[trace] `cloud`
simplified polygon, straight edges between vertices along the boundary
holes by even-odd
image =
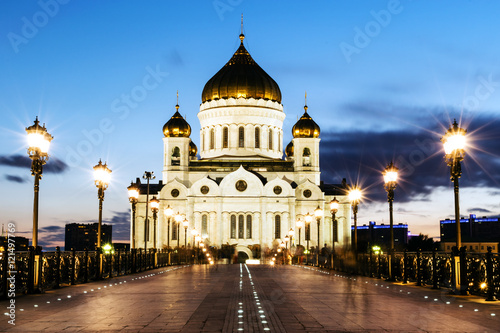
[[[112,231],[112,238],[113,242],[128,242],[130,239],[130,211],[122,212],[118,212],[114,211],[111,219],[104,221],[108,224],[111,224],[113,228]]]
[[[405,128],[382,131],[378,129],[368,130],[323,131],[321,135],[321,162],[322,178],[326,183],[340,183],[342,178],[346,178],[348,183],[353,184],[357,183],[363,188],[368,200],[381,202],[386,201],[386,193],[383,187],[382,172],[391,159],[399,169],[400,177],[396,191],[396,200],[403,202],[428,200],[428,196],[436,187],[450,186],[449,169],[444,160],[444,155],[440,138],[446,132],[442,125],[436,122],[430,126],[429,119],[417,119]],[[463,127],[468,128],[468,137],[471,142],[462,165],[462,176],[460,180],[460,187],[497,187],[500,183],[500,174],[488,170],[498,170],[500,163],[500,121],[492,117],[481,116],[473,119]]]
[[[492,211],[490,210],[478,207],[476,207],[468,209],[469,213],[492,213]]]
[[[27,182],[26,178],[21,177],[16,175],[10,175],[6,174],[5,177],[5,179],[11,182],[19,183],[23,183]]]
[[[17,155],[0,156],[0,165],[24,168],[31,168],[31,159],[27,156],[16,154]],[[62,173],[68,169],[68,165],[64,162],[54,157],[53,157],[48,160],[47,164],[43,166],[43,171],[47,173],[53,173],[55,174]]]
[[[54,251],[57,246],[64,247],[65,237],[65,227],[62,226],[53,225],[47,226],[39,228],[39,233],[38,240],[39,244],[43,249],[45,251]]]

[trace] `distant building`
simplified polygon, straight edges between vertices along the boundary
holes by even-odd
[[[73,223],[65,225],[65,250],[69,251],[74,248],[77,251],[83,251],[87,248],[90,252],[96,250],[97,246],[98,223],[82,224]],[[112,225],[102,224],[101,231],[101,246],[108,243],[112,243]]]
[[[470,214],[469,218],[460,218],[460,225],[462,245],[467,247],[467,252],[476,252],[483,253],[487,252],[487,248],[491,246],[494,253],[498,253],[498,249],[500,241],[500,218],[486,218],[488,217],[477,218],[475,214]],[[456,227],[455,220],[446,219],[440,221],[440,230],[442,249],[445,251],[451,251],[456,244]]]
[[[383,251],[388,251],[390,247],[390,225],[381,224],[377,226],[376,222],[371,221],[368,225],[357,226],[358,250],[362,252],[366,252],[372,246],[376,245],[380,246]],[[408,225],[406,224],[401,223],[393,225],[394,239],[394,246],[396,250],[402,250],[408,242]],[[351,238],[354,239],[354,228],[352,225],[351,230]]]
[[[11,237],[12,240],[15,245],[15,251],[27,251],[28,249],[29,243],[29,239],[24,237]],[[0,236],[0,251],[6,251],[8,248],[8,237],[6,236]]]
[[[129,251],[130,249],[130,245],[129,243],[125,243],[117,242],[112,244],[115,251],[119,251],[117,250],[124,251]]]

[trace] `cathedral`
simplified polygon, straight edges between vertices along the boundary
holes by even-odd
[[[292,128],[293,140],[284,147],[283,140],[283,123],[286,116],[283,110],[281,90],[278,85],[254,60],[244,46],[245,35],[241,34],[239,47],[230,59],[204,86],[198,117],[201,127],[199,146],[190,139],[191,128],[179,111],[179,105],[163,127],[163,162],[162,179],[156,183],[137,180],[132,186],[138,187],[140,192],[135,215],[131,217],[131,246],[137,248],[158,248],[192,246],[197,234],[209,246],[233,245],[240,256],[254,259],[256,248],[263,250],[278,247],[287,235],[293,234],[292,240],[287,246],[293,250],[300,244],[305,247],[309,239],[309,247],[326,246],[346,247],[350,245],[351,237],[350,227],[351,207],[346,195],[347,186],[344,180],[341,184],[324,184],[320,179],[320,128],[310,115],[306,104],[303,114]],[[340,202],[334,222],[330,211],[330,203],[334,198]],[[159,207],[154,217],[147,199],[159,200]]]

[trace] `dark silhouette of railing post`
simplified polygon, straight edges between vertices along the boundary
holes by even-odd
[[[118,263],[117,264],[117,276],[120,276],[121,274],[121,260],[120,249],[118,249],[117,252]]]
[[[2,295],[2,299],[8,299],[8,292],[9,286],[7,278],[8,276],[8,253],[6,249],[5,251],[3,251],[2,255],[4,259],[2,262],[2,281],[1,281],[3,293]]]
[[[408,282],[408,260],[407,251],[405,248],[404,253],[403,266],[404,264],[403,271],[403,284],[407,284]]]
[[[460,273],[459,271],[460,277],[460,294],[463,295],[468,295],[468,285],[469,285],[467,277],[467,268],[466,247],[464,246],[460,248]]]
[[[110,251],[109,256],[109,278],[112,278],[113,276],[113,268],[114,264],[113,266],[114,253],[111,253]]]
[[[83,262],[84,268],[84,283],[87,283],[88,281],[88,274],[89,276],[88,267],[88,250],[89,249],[85,248],[84,257],[84,264]]]
[[[433,264],[432,262],[433,272],[433,285],[432,289],[439,289],[439,287],[440,289],[438,277],[439,278],[437,270],[437,264],[436,253],[437,249],[435,248],[433,248],[432,255]]]
[[[55,261],[55,270],[54,268],[55,274],[55,284],[54,289],[60,288],[60,274],[61,276],[60,270],[61,254],[60,247],[58,246],[56,246]]]
[[[495,288],[494,284],[493,269],[492,251],[492,247],[489,246],[488,248],[487,246],[486,263],[487,287],[488,288],[486,301],[495,301],[497,300],[494,294]]]
[[[137,250],[138,249],[131,249],[131,274],[136,273],[136,264],[137,256],[136,258]]]
[[[75,280],[76,262],[76,251],[73,247],[72,249],[71,266],[71,274],[70,283],[71,285],[75,285]]]
[[[382,275],[381,268],[382,268],[381,265],[381,254],[380,252],[382,251],[379,251],[378,254],[378,264],[377,268],[378,272],[378,278],[381,279],[381,273]]]
[[[417,281],[416,285],[419,286],[423,285],[422,284],[421,279],[422,281],[421,264],[421,248],[417,249]]]

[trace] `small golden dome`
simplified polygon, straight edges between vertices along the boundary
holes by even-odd
[[[197,151],[197,146],[194,144],[192,140],[191,140],[189,144],[189,156],[194,157],[197,155],[198,149]]]
[[[294,138],[318,138],[320,134],[320,128],[309,115],[307,112],[308,106],[307,108],[307,104],[304,108],[305,112],[302,116],[293,127],[292,132]]]
[[[293,157],[294,151],[293,141],[289,141],[291,142],[286,146],[285,153],[287,157]]]
[[[233,98],[249,98],[271,100],[281,103],[281,92],[278,85],[253,59],[243,44],[244,34],[240,35],[241,44],[230,60],[206,83],[202,93],[202,103],[213,100]]]
[[[163,132],[165,137],[189,137],[191,133],[191,127],[178,111],[180,105],[176,105],[176,111],[169,121],[163,126]]]

